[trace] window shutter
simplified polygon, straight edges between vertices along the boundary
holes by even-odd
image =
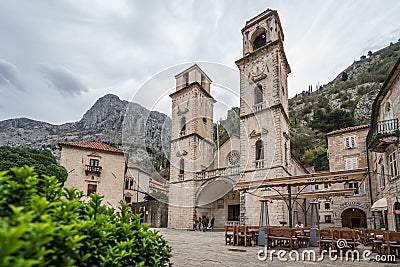
[[[353,170],[358,168],[358,158],[356,157],[352,157],[354,158],[347,158],[345,161],[345,169],[348,170]]]

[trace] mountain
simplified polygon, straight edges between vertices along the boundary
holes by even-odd
[[[129,159],[134,162],[142,164],[147,170],[152,171],[151,162],[145,160],[148,154],[152,162],[156,163],[155,169],[161,169],[167,165],[167,161],[164,152],[169,151],[171,124],[171,119],[165,114],[155,111],[150,111],[138,104],[119,99],[116,95],[108,94],[98,99],[92,107],[85,113],[80,121],[76,122],[59,125],[55,125],[44,122],[23,118],[12,119],[0,121],[0,146],[22,146],[41,149],[49,149],[58,160],[60,156],[60,149],[57,144],[61,141],[101,141],[129,152]]]
[[[306,90],[289,100],[289,114],[291,122],[291,145],[293,153],[307,166],[318,164],[317,170],[326,170],[328,166],[327,163],[325,143],[325,134],[330,131],[349,126],[364,124],[369,124],[372,106],[372,104],[378,93],[383,83],[400,55],[400,42],[397,42],[375,52],[369,51],[367,55],[363,55],[352,64],[337,75],[337,77],[326,85],[310,87]],[[324,158],[323,162],[320,158]]]

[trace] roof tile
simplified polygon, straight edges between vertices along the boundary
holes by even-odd
[[[97,150],[110,152],[117,153],[123,153],[121,154],[125,153],[121,150],[108,145],[102,142],[60,142],[59,145],[62,146],[69,146],[83,148]]]

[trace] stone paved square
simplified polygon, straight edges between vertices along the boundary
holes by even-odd
[[[265,261],[260,261],[257,256],[258,251],[263,248],[258,246],[252,247],[236,246],[224,245],[224,232],[216,231],[209,231],[205,232],[195,231],[179,230],[162,228],[157,230],[167,239],[172,248],[172,260],[173,266],[181,267],[182,266],[225,266],[227,267],[238,266],[242,267],[247,266],[335,266],[376,266],[380,267],[393,266],[400,266],[400,261],[398,258],[396,263],[388,263],[369,261],[349,262],[337,260],[333,261],[326,259],[321,262],[299,262],[293,261],[281,262],[275,256],[272,261],[267,260]],[[318,248],[313,248],[317,253],[319,257]],[[363,247],[359,247],[359,251],[363,251]],[[373,254],[369,257],[373,258],[377,254]]]

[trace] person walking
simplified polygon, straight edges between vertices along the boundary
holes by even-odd
[[[203,229],[202,227],[204,233],[205,232],[206,232],[208,226],[207,219],[206,217],[203,217],[203,223],[202,221],[203,225]]]
[[[215,219],[213,216],[210,222],[211,226],[210,224],[210,227],[213,231],[214,227]]]
[[[202,222],[202,220],[200,216],[198,219],[198,230],[201,230]]]

